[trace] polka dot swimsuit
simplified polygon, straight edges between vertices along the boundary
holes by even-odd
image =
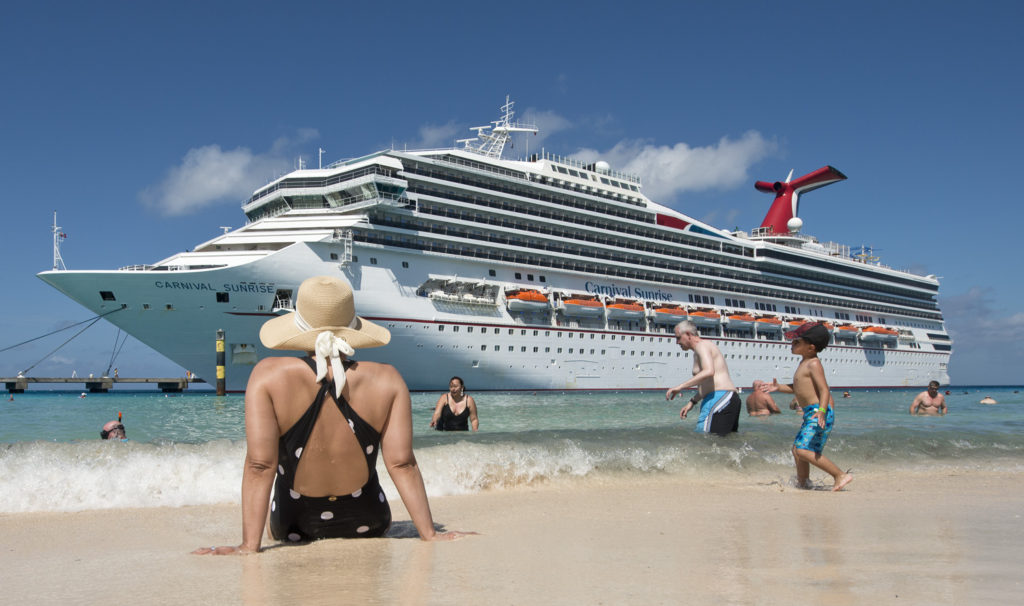
[[[303,415],[279,440],[279,462],[270,514],[271,534],[275,539],[289,541],[306,541],[324,538],[378,537],[386,532],[391,522],[390,508],[379,484],[376,468],[376,460],[380,442],[380,434],[354,412],[343,396],[338,399],[333,398],[333,383],[325,381],[313,403]],[[366,484],[351,494],[325,497],[310,497],[299,494],[293,487],[298,462],[318,417],[324,401],[328,396],[332,399],[348,422],[363,451],[370,474]],[[306,358],[307,363],[313,367],[313,361]]]

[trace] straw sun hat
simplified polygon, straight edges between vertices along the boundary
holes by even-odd
[[[336,391],[339,396],[345,381],[345,374],[340,361],[340,354],[353,355],[355,349],[376,347],[386,345],[390,340],[390,332],[385,328],[355,315],[353,294],[350,286],[343,280],[328,276],[314,276],[303,281],[298,290],[294,312],[279,316],[264,323],[260,331],[260,339],[263,345],[271,349],[313,352],[317,368],[317,381],[321,381],[326,375],[328,359],[334,369]]]
[[[388,329],[356,316],[351,287],[341,279],[328,276],[314,276],[303,281],[298,290],[294,312],[274,318],[264,323],[260,331],[261,342],[268,348],[282,350],[314,351],[318,336],[325,331],[331,332],[354,349],[378,347],[390,343],[390,334]]]

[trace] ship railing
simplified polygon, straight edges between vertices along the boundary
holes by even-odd
[[[588,164],[580,160],[573,158],[561,156],[544,151],[542,151],[539,157],[544,159],[591,172],[597,172],[590,169]],[[641,186],[641,180],[638,176],[611,170],[600,173],[607,176],[632,183]]]
[[[152,265],[140,264],[132,265],[122,267],[117,271],[148,271],[153,269],[157,266]]]

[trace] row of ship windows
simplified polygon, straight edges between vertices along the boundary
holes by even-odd
[[[723,358],[729,360],[746,360],[792,362],[796,359],[791,355],[771,355],[739,354],[722,352]],[[622,349],[619,356],[642,357],[662,357],[671,358],[688,357],[688,353],[676,352],[659,352],[639,350],[626,350]],[[554,347],[554,353],[572,355],[607,355],[607,349],[598,349]],[[514,353],[518,349],[513,345],[491,345],[483,344],[479,346],[479,351],[486,351]],[[519,353],[552,353],[552,347],[548,346],[543,347],[543,352],[539,346],[518,346]],[[920,362],[909,360],[894,360],[885,362],[887,366],[892,365],[919,366]],[[872,364],[877,363],[858,357],[851,359],[841,360],[844,365],[857,363]],[[451,346],[438,343],[434,348],[439,349],[453,348],[458,349],[458,345]],[[834,354],[828,357],[834,358],[838,356]]]
[[[794,292],[781,292],[747,286],[733,282],[724,282],[713,280],[700,280],[677,275],[622,268],[614,265],[575,262],[561,257],[543,257],[518,255],[508,251],[487,250],[462,246],[456,244],[428,241],[403,237],[396,238],[390,234],[383,235],[378,232],[359,232],[353,234],[356,241],[450,254],[519,263],[540,265],[569,270],[657,282],[668,283],[697,288],[713,288],[746,292],[755,295],[773,298],[810,299],[811,295]],[[940,320],[939,315],[921,311],[907,311],[878,306],[876,310],[885,313],[910,315],[928,319]],[[844,293],[836,289],[820,289],[841,296],[864,296],[864,293]],[[846,303],[839,299],[827,299],[826,304],[838,306]],[[807,285],[795,284],[782,284],[791,287],[802,288]],[[877,305],[866,303],[860,307],[873,308]]]
[[[580,332],[554,331],[557,338],[565,337],[572,340],[577,334],[579,339],[589,338],[595,340],[599,336],[601,340],[609,340],[614,341],[618,339],[626,341],[628,336],[630,342],[653,342],[674,343],[674,337],[624,335],[590,332]],[[780,340],[775,343],[761,343],[753,344],[748,341],[739,344],[724,342],[719,345],[720,348],[727,348],[731,346],[741,346],[745,348],[754,345],[759,348],[770,347],[776,348],[789,346],[789,342]],[[540,336],[540,329],[525,329],[490,327],[494,335],[500,335],[502,330],[506,330],[508,335],[515,335],[518,330],[519,336]],[[463,327],[467,333],[473,333],[477,327],[481,334],[487,334],[489,327],[483,326],[478,327],[472,326],[438,324],[437,328],[439,332],[445,331],[446,326],[450,326],[452,332],[459,332]],[[917,343],[905,343],[900,345],[912,349],[921,349],[921,345]],[[552,332],[544,329],[544,337],[550,337]],[[429,324],[424,324],[422,329],[429,329]],[[481,350],[486,350],[487,345],[481,345]],[[501,346],[493,346],[496,351]],[[509,351],[513,351],[511,345]],[[527,351],[525,347],[521,351]],[[558,353],[562,353],[560,347]],[[571,349],[568,353],[574,353]],[[580,353],[584,353],[581,348]],[[538,351],[535,347],[534,352]]]
[[[611,231],[636,234],[637,230],[632,226],[597,220],[588,217],[556,216],[552,213],[544,213],[509,202],[465,195],[452,190],[444,190],[418,184],[409,188],[410,192],[434,195],[443,200],[459,201],[496,208],[507,212],[519,214],[536,214],[569,222],[590,225]],[[672,233],[646,229],[643,234],[646,238],[705,248],[752,258],[754,254],[752,249],[728,245],[723,242],[707,242],[694,238],[684,238]],[[766,256],[780,259],[784,264],[774,270],[783,274],[794,265],[807,264],[835,270],[835,265],[812,259],[808,259],[765,250]],[[897,294],[904,292],[887,286],[898,284],[919,288],[921,284],[906,279],[881,277],[871,272],[854,268],[846,268],[850,272],[861,274],[871,280],[871,287],[878,288],[879,282],[888,283],[883,286],[884,290]],[[733,258],[720,258],[713,262],[736,265],[750,269],[761,269]],[[599,208],[590,208],[572,201],[559,203],[566,206],[582,206],[587,209],[606,214],[620,214]],[[503,223],[508,222],[520,229],[536,232],[536,228],[503,218]],[[485,184],[470,182],[464,179],[449,179],[460,183],[487,188]],[[630,218],[645,223],[651,223],[650,215]],[[821,278],[817,274],[796,270],[793,274]],[[859,283],[849,280],[837,280],[852,287],[862,287]],[[537,197],[520,191],[517,195],[533,198]],[[457,215],[469,214],[461,211]]]
[[[562,255],[567,254],[629,264],[643,264],[653,268],[706,274],[732,280],[746,281],[755,280],[761,283],[788,288],[814,290],[824,293],[830,292],[842,296],[862,297],[885,303],[901,305],[914,305],[923,309],[934,309],[935,305],[929,296],[905,292],[895,293],[893,289],[871,285],[877,289],[907,297],[911,302],[886,295],[847,290],[838,285],[857,287],[864,286],[849,280],[835,279],[829,284],[821,285],[765,275],[755,276],[727,271],[729,265],[759,272],[768,268],[741,263],[728,258],[718,258],[671,249],[658,250],[626,241],[615,241],[595,235],[586,241],[604,247],[596,249],[563,244],[547,240],[533,240],[497,235],[492,231],[482,234],[464,228],[414,221],[411,226],[424,231],[507,246],[515,246]],[[657,259],[646,259],[632,255],[612,252],[616,248],[651,252],[681,259],[690,259],[711,264],[711,268]],[[579,241],[578,235],[546,225],[542,228],[512,224],[513,228],[540,232]],[[444,243],[444,252],[480,256],[498,256],[498,252],[476,251],[460,244]],[[428,204],[420,204],[421,212],[453,217],[468,221],[478,221],[467,212],[434,211]],[[771,268],[772,272],[804,277],[822,283],[824,275],[808,271],[792,270],[788,272]],[[384,217],[375,217],[375,222],[402,228],[411,227],[402,220],[392,221]],[[385,233],[384,242],[390,245],[393,236]],[[421,247],[435,248],[431,244],[420,240]]]

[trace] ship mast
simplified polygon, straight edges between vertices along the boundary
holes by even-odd
[[[470,128],[477,132],[477,136],[473,138],[458,140],[458,143],[463,143],[466,150],[496,159],[500,159],[505,145],[513,132],[525,132],[537,134],[538,130],[534,124],[521,124],[512,121],[514,104],[506,94],[506,102],[501,108],[504,113],[501,119],[492,122],[492,126],[483,126]]]
[[[55,210],[52,228],[53,236],[53,270],[67,270],[60,253],[60,242],[64,240],[68,235],[60,230],[63,229],[57,225],[57,214]]]

